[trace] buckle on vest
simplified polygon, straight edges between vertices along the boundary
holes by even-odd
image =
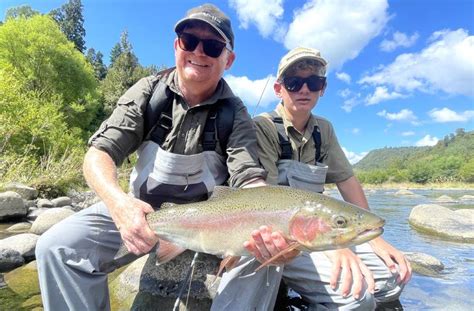
[[[170,115],[163,113],[162,113],[159,118],[158,122],[159,126],[168,131],[172,128],[172,118]]]

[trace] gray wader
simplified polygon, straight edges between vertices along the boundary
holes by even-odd
[[[107,274],[115,269],[136,259],[128,257],[127,261],[115,262],[114,257],[122,242],[121,237],[104,203],[100,202],[69,217],[52,227],[40,237],[36,247],[36,254],[43,306],[45,310],[110,310]],[[178,203],[189,202],[206,199],[216,184],[222,184],[227,178],[227,171],[224,157],[211,150],[193,155],[179,155],[164,151],[155,142],[147,141],[139,149],[139,159],[131,177],[131,191],[134,196],[147,202],[157,209],[163,201]]]
[[[375,254],[368,242],[351,248],[354,252],[371,271],[375,281],[375,295],[368,293],[366,283],[359,299],[355,299],[351,294],[346,297],[342,296],[340,287],[344,278],[344,272],[342,272],[335,290],[331,289],[330,282],[332,267],[332,263],[326,255],[322,252],[303,253],[288,264],[284,265],[267,267],[255,273],[254,271],[261,264],[254,257],[242,257],[237,267],[224,274],[218,289],[218,294],[213,303],[211,311],[228,310],[234,311],[249,310],[270,310],[274,309],[280,283],[282,278],[290,288],[294,290],[308,302],[311,310],[371,310],[375,309],[376,302],[384,302],[398,299],[403,287],[395,281],[399,274],[393,275],[382,260]],[[280,160],[278,164],[279,174],[278,180],[279,184],[317,192],[323,192],[326,177],[327,167],[319,162],[315,165],[307,164],[292,160]]]

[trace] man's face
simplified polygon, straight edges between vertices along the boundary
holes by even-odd
[[[177,38],[174,43],[176,64],[177,69],[181,82],[186,83],[193,83],[200,82],[209,85],[217,85],[218,82],[226,69],[230,68],[235,58],[234,53],[224,48],[221,54],[216,58],[207,55],[203,49],[203,42],[200,42],[193,51],[185,51],[180,46]],[[223,38],[213,32],[210,27],[204,24],[196,24],[198,25],[187,26],[182,32],[196,37],[200,39],[210,39],[217,40],[224,42]]]
[[[274,85],[274,89],[275,93],[278,97],[282,99],[286,111],[295,117],[300,115],[303,116],[307,116],[316,105],[319,99],[324,93],[325,87],[319,91],[311,91],[306,82],[298,91],[292,92],[288,91],[285,87],[283,82],[276,81]],[[307,78],[312,75],[318,75],[316,72],[310,69],[299,69],[290,76],[295,77]]]

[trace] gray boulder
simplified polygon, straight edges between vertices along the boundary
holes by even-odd
[[[11,226],[6,229],[7,232],[16,233],[24,233],[29,231],[31,227],[31,223],[27,222],[20,222],[22,223],[18,223]]]
[[[51,209],[52,208],[39,208],[33,207],[35,208],[29,208],[28,213],[26,217],[28,221],[33,222],[37,219],[38,216],[47,211]]]
[[[454,211],[442,206],[434,204],[422,204],[414,207],[411,212],[409,218],[409,223],[416,229],[425,233],[441,237],[446,239],[474,243],[474,210],[460,210]]]
[[[54,206],[52,202],[48,199],[41,198],[43,199],[39,199],[36,204],[38,208],[52,208]]]
[[[444,271],[444,265],[441,261],[434,257],[430,255],[424,253],[414,252],[404,252],[405,256],[410,263],[413,270],[415,272],[422,275],[434,277],[439,277],[443,269]]]
[[[59,197],[51,200],[52,203],[54,207],[59,207],[70,206],[72,203],[72,199],[68,197],[64,196],[63,197]]]
[[[117,310],[143,310],[156,309],[157,306],[164,310],[172,310],[172,309],[189,268],[189,267],[195,252],[187,251],[170,262],[156,267],[155,255],[153,254],[141,257],[130,265],[110,283],[110,288],[112,309]],[[214,256],[206,254],[200,254],[197,260],[191,284],[188,304],[187,308],[182,308],[179,310],[209,310],[212,302],[212,298],[215,297],[218,284],[220,279],[216,279],[215,274],[217,271],[220,260]],[[186,297],[188,290],[187,286],[181,299],[181,306],[186,301]]]
[[[25,261],[23,257],[18,251],[8,248],[0,248],[0,272],[7,272],[16,268],[23,265]]]
[[[34,257],[34,253],[36,244],[39,237],[38,235],[30,233],[24,233],[12,236],[7,238],[0,240],[0,249],[12,249],[18,252],[26,259]]]
[[[0,193],[0,221],[5,219],[22,217],[26,216],[27,211],[27,207],[25,205],[23,200],[19,194],[11,191]]]
[[[435,201],[439,203],[454,203],[458,202],[451,197],[447,195],[441,195],[440,197],[436,198],[436,200]]]
[[[474,195],[464,195],[459,198],[462,201],[474,201]]]
[[[69,209],[61,208],[50,208],[39,215],[34,222],[29,232],[40,235],[47,231],[51,227],[55,224],[64,219],[75,213]]]
[[[23,199],[27,200],[31,200],[36,199],[38,195],[38,191],[37,190],[33,188],[20,183],[10,183],[5,186],[5,190],[10,191],[12,191],[18,193]]]
[[[397,190],[399,191],[395,192],[395,195],[415,195],[415,193],[409,190],[405,189],[400,189],[402,190]]]

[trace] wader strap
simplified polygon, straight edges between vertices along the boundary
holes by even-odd
[[[321,155],[321,135],[319,127],[316,125],[313,130],[312,135],[315,145],[315,162],[316,164],[319,160]]]
[[[281,154],[280,159],[285,160],[292,159],[293,152],[292,149],[291,144],[286,134],[285,129],[283,123],[283,119],[275,112],[277,111],[273,111],[268,114],[270,114],[275,125],[277,130],[281,149],[282,150]]]
[[[293,153],[292,148],[285,130],[282,117],[279,116],[275,110],[269,113],[274,123],[277,130],[280,144],[282,151],[280,158],[282,160],[292,159],[292,155]],[[319,161],[321,154],[321,135],[319,127],[316,125],[313,130],[312,135],[315,145],[315,165]]]

